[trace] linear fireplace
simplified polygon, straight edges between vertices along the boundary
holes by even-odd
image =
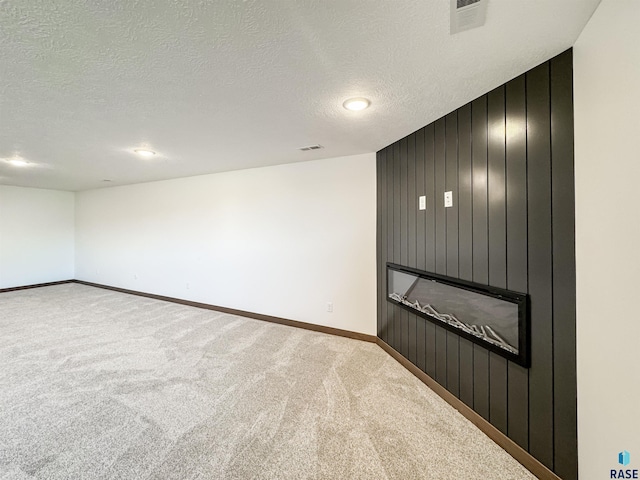
[[[464,337],[523,366],[529,367],[529,341],[528,298],[526,294],[511,291],[426,272],[390,263],[387,263],[387,300],[403,308]]]

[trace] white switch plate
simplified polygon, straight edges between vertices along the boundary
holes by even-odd
[[[419,210],[426,210],[426,196],[420,196],[419,199]]]
[[[444,193],[444,205],[446,208],[451,207],[453,207],[453,198],[452,191],[448,191]]]
[[[333,304],[332,302],[328,302],[327,305],[327,312],[333,312]]]

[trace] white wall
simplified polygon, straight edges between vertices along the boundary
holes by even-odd
[[[368,154],[81,192],[76,195],[76,278],[107,285],[164,295],[370,334],[376,334],[375,240],[375,156]],[[327,302],[335,304],[333,313],[327,313]]]
[[[5,288],[70,279],[74,279],[74,194],[70,192],[6,186],[0,186],[0,288]]]
[[[640,305],[640,150],[638,142],[640,134],[640,4],[637,0],[603,0],[574,47],[576,191],[576,234],[579,468],[581,480],[610,478],[609,470],[619,468],[640,468]],[[617,453],[625,449],[631,453],[631,464],[626,467],[617,464]]]

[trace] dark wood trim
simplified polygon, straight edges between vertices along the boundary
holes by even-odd
[[[72,280],[71,282],[80,284],[148,298],[199,308],[221,312],[293,327],[359,340],[374,343],[379,339],[376,336],[330,327],[293,320],[241,310],[181,299],[126,289],[79,280]]]
[[[384,341],[378,338],[376,343],[404,367],[482,431],[486,435],[538,478],[542,480],[562,480],[558,476],[490,423],[433,379],[422,371]]]
[[[551,158],[551,105],[548,61],[526,73],[527,144],[528,266],[528,292],[531,297],[531,349],[532,367],[529,373],[529,452],[550,468],[554,468],[555,447],[554,442],[554,403],[559,400],[554,391],[554,349],[569,349],[574,340],[562,345],[553,336],[554,317],[553,312],[553,249],[552,226],[555,222],[553,215],[552,176],[552,164],[561,160]],[[577,457],[570,460],[577,466]],[[572,208],[567,202],[562,208]],[[569,236],[564,241],[573,241]]]
[[[575,233],[575,195],[574,172],[573,117],[572,82],[564,80],[572,77],[572,51],[568,50],[550,61],[551,131],[552,168],[551,172],[552,220],[553,296],[553,345],[554,434],[555,455],[554,460],[554,469],[560,476],[570,479],[578,479],[578,465],[573,459],[578,457],[577,431],[576,304]]]
[[[16,291],[36,288],[52,286],[75,282],[75,280],[70,279],[66,280],[51,282],[22,286],[6,288],[0,289],[0,293],[3,293]]]

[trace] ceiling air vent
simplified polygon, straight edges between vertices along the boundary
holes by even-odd
[[[486,16],[487,0],[450,0],[450,34],[454,34],[463,31],[478,27],[484,25]]]
[[[322,146],[318,144],[313,144],[315,145],[303,146],[305,147],[300,147],[299,150],[304,151],[317,150],[323,148]]]

